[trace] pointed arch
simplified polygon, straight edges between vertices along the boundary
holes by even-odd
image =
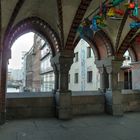
[[[133,47],[131,46],[132,47],[128,48],[128,51],[132,60],[132,62],[136,62],[138,60],[137,55]]]
[[[54,55],[61,50],[60,40],[57,34],[47,22],[37,17],[30,17],[28,18],[27,18],[21,21],[14,26],[6,36],[3,42],[4,46],[4,51],[6,48],[6,50],[10,49],[15,40],[20,36],[28,32],[32,31],[36,33],[37,33],[45,38],[49,43],[51,47],[53,55]]]
[[[124,59],[123,58],[124,53],[128,50],[129,47],[131,47],[131,43],[134,41],[132,40],[138,29],[137,27],[136,29],[132,29],[130,30],[121,44],[116,53],[116,57],[120,59]]]
[[[115,55],[114,54],[114,48],[111,40],[105,31],[101,30],[97,32],[94,34],[93,40],[95,41],[95,42],[98,48],[101,58],[102,59],[106,58],[107,57]]]
[[[94,38],[90,38],[86,36],[83,37],[84,40],[89,43],[92,48],[95,55],[95,58],[98,60],[100,60],[110,56],[114,56],[114,50],[113,45],[108,35],[104,31],[100,30],[101,31],[96,32],[93,37]],[[73,45],[73,49],[74,49],[80,40],[80,37],[76,37],[78,38],[76,39]]]

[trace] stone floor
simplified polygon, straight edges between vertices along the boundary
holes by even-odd
[[[96,116],[87,116],[75,118],[72,120],[68,121],[64,121],[58,120],[54,118],[48,119],[37,119],[19,120],[7,121],[5,125],[0,126],[0,140],[140,140],[140,113],[128,113],[130,114],[125,114],[124,117],[114,117],[106,115]]]

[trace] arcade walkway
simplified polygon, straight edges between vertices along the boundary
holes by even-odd
[[[67,121],[63,121],[55,119],[37,119],[9,121],[7,121],[4,125],[0,126],[0,140],[139,140],[140,138],[140,113],[128,113],[130,114],[126,114],[122,117],[116,117],[107,115],[97,116],[85,116],[87,117],[74,118],[73,120]]]

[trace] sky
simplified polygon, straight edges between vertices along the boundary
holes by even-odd
[[[32,46],[33,44],[33,39],[34,33],[30,32],[31,33],[27,33],[21,36],[16,40],[12,46],[11,51],[12,55],[11,53],[11,60],[10,58],[8,68],[17,69],[23,68],[22,67],[22,54],[24,51],[28,52]]]

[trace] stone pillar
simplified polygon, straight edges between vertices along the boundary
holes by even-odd
[[[59,83],[58,86],[58,90],[57,90],[55,95],[56,107],[57,115],[59,119],[71,119],[72,117],[72,102],[71,91],[68,90],[68,74],[71,66],[73,62],[73,56],[74,56],[73,52],[69,51],[63,51],[59,53],[56,56],[51,59],[51,63],[56,65],[59,75],[58,82]]]
[[[106,101],[106,110],[107,112],[112,114],[116,116],[120,116],[123,115],[123,111],[122,98],[121,90],[119,89],[118,78],[118,73],[120,70],[121,64],[122,66],[122,61],[115,60],[111,60],[111,64],[110,62],[111,65],[107,65],[106,68],[107,72],[109,76],[109,88],[106,93],[105,95]]]
[[[104,66],[104,60],[95,60],[96,67],[98,68],[100,75],[100,88],[101,92],[105,93],[107,88],[108,88],[108,75]]]
[[[114,89],[118,89],[119,88],[118,85],[118,72],[120,72],[115,69],[111,67],[113,66],[108,66],[110,67],[106,67],[109,79],[109,88],[107,89],[111,90]]]
[[[100,75],[100,88],[103,93],[105,93],[107,88],[108,88],[108,81],[107,74],[104,67],[102,66],[103,67],[98,67]]]
[[[5,96],[6,92],[6,88],[7,72],[8,60],[11,55],[11,51],[9,50],[7,50],[3,52],[0,52],[0,124],[4,124],[6,120],[6,103],[5,103],[6,101]]]
[[[52,65],[55,78],[54,84],[54,88],[53,93],[55,94],[58,89],[59,79],[59,74],[57,69],[57,65],[56,67],[55,63],[51,63],[51,65]]]

